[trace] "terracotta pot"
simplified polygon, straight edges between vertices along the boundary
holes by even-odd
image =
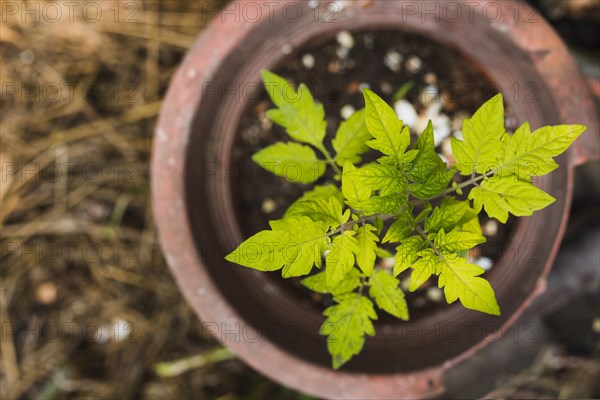
[[[512,2],[470,2],[459,3],[462,17],[440,8],[435,17],[423,13],[444,2],[353,1],[334,15],[337,22],[315,22],[315,14],[305,2],[251,2],[262,7],[262,17],[257,21],[243,16],[244,2],[228,5],[229,14],[215,18],[198,39],[174,77],[162,109],[155,135],[152,165],[152,189],[155,215],[165,256],[187,300],[210,331],[249,365],[282,384],[324,398],[424,398],[443,393],[443,378],[446,371],[490,342],[485,339],[503,333],[546,286],[546,279],[561,240],[567,220],[573,182],[573,167],[598,154],[598,123],[587,86],[562,42],[546,23],[523,4]],[[274,69],[286,55],[284,50],[298,49],[315,37],[331,37],[341,30],[397,30],[421,35],[456,49],[476,68],[498,84],[509,100],[510,87],[534,82],[537,86],[536,101],[509,105],[520,123],[528,119],[533,127],[562,123],[587,123],[589,130],[558,162],[562,167],[540,180],[538,185],[558,199],[556,203],[531,217],[519,219],[511,240],[517,247],[502,255],[488,277],[496,293],[503,316],[494,317],[464,309],[456,304],[416,321],[377,325],[377,336],[369,338],[363,352],[340,371],[331,371],[324,338],[317,334],[324,317],[317,311],[257,272],[226,263],[222,257],[243,240],[232,197],[234,183],[221,174],[203,173],[210,164],[226,171],[232,162],[232,149],[240,117],[249,100],[243,97],[208,95],[207,83],[214,85],[260,83],[259,72],[262,68]],[[301,10],[301,16],[290,21],[293,10]]]

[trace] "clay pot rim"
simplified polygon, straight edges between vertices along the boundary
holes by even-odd
[[[243,319],[220,294],[207,272],[201,265],[187,216],[185,204],[185,168],[187,133],[192,124],[200,93],[175,93],[179,88],[184,88],[201,77],[210,77],[212,70],[197,71],[197,66],[191,64],[189,55],[179,69],[171,84],[157,125],[152,158],[152,196],[159,235],[165,256],[188,302],[204,321],[218,320],[231,329],[234,323],[244,323]],[[328,395],[350,397],[378,393],[383,396],[395,397],[403,387],[408,397],[439,394],[443,389],[440,382],[440,376],[443,371],[472,354],[485,345],[485,341],[479,342],[463,353],[439,366],[409,373],[383,374],[361,374],[332,370],[303,360],[282,350],[266,339],[255,343],[228,343],[229,347],[247,363],[267,375],[299,390],[306,391],[306,387],[294,375],[330,386],[331,382],[336,381],[332,389],[346,386],[347,390],[343,393],[327,391]],[[214,19],[191,48],[190,53],[201,51],[205,44],[209,43],[214,61],[209,62],[209,68],[218,69],[218,63],[253,26],[248,23],[241,23],[224,35],[218,35],[224,26],[219,19]],[[538,22],[538,36],[523,33],[528,27],[513,26],[513,39],[520,47],[532,52],[553,42],[554,55],[563,61],[564,72],[579,75],[569,55],[557,36],[545,22]],[[505,329],[514,323],[524,308],[543,292],[545,279],[558,249],[555,245],[545,268],[538,288],[512,317],[507,320],[501,329]],[[556,243],[560,242],[565,228],[572,187],[572,168],[568,169],[567,176],[567,201]],[[571,167],[585,160],[585,151],[574,151],[569,161]],[[557,88],[561,81],[549,77],[552,68],[547,65],[541,75],[549,80],[549,85]],[[585,92],[574,78],[571,91],[576,94],[578,89]],[[294,366],[294,374],[282,374],[291,362]],[[210,304],[210,307],[201,307],[201,303]],[[268,357],[256,357],[267,353]],[[284,4],[294,0],[284,0]],[[360,387],[355,386],[360,379]]]

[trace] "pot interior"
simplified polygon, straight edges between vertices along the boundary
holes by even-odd
[[[381,81],[387,81],[396,89],[408,79],[422,80],[425,72],[435,72],[441,85],[457,84],[459,91],[472,90],[471,94],[459,98],[455,107],[471,112],[499,89],[504,92],[509,126],[513,128],[527,119],[533,127],[555,123],[557,114],[542,82],[529,64],[515,62],[516,57],[525,57],[508,44],[506,54],[496,48],[482,46],[481,38],[494,33],[484,31],[458,38],[438,30],[422,31],[418,21],[400,23],[386,17],[385,12],[373,10],[378,19],[375,27],[368,10],[359,17],[344,19],[333,27],[300,26],[285,30],[277,23],[256,28],[221,66],[195,115],[195,127],[189,138],[186,165],[186,205],[198,252],[205,267],[224,298],[239,315],[241,324],[236,340],[252,342],[256,337],[245,337],[244,323],[252,326],[263,337],[287,352],[314,364],[329,366],[325,338],[317,334],[324,318],[321,314],[328,299],[315,299],[294,280],[282,280],[280,272],[262,273],[231,264],[223,259],[240,241],[267,226],[268,220],[279,217],[291,201],[300,196],[305,187],[290,184],[261,170],[250,162],[251,154],[266,144],[285,138],[281,130],[271,129],[256,138],[243,137],[257,120],[251,118],[266,106],[271,107],[260,87],[259,74],[262,67],[295,77],[303,55],[324,51],[341,29],[351,29],[355,40],[364,40],[365,31],[386,43],[384,47],[371,49],[378,59],[355,59],[355,67],[340,74],[331,74],[329,64],[317,64],[301,78],[325,105],[329,128],[326,142],[330,141],[339,122],[339,108],[349,103],[357,109],[362,107],[361,95],[348,89],[349,84],[368,82],[376,92],[381,92]],[[458,356],[483,340],[496,340],[497,332],[517,311],[534,290],[544,269],[558,231],[566,197],[566,173],[558,171],[538,183],[558,200],[554,205],[530,218],[525,218],[506,230],[493,267],[486,275],[494,288],[502,313],[499,318],[464,309],[460,304],[438,305],[421,313],[409,304],[412,319],[407,323],[385,316],[382,310],[376,325],[376,336],[368,338],[362,353],[343,367],[349,371],[391,373],[412,371],[438,365]],[[408,45],[408,52],[420,51],[423,72],[409,76],[390,72],[380,59],[390,45],[400,51]],[[526,102],[524,96],[530,92],[520,92],[521,98],[511,97],[511,87],[522,87],[533,82],[536,86],[535,101]],[[265,215],[262,210],[266,197],[279,203],[276,211]],[[503,46],[503,39],[494,37],[494,46]],[[290,48],[280,45],[286,41],[297,43]],[[444,60],[454,60],[450,66]]]

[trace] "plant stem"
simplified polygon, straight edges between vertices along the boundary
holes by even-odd
[[[316,148],[322,153],[322,154],[325,158],[328,164],[329,163],[330,164],[336,173],[338,175],[341,177],[342,172],[335,162],[335,161],[331,156],[330,154],[324,146],[320,146]]]

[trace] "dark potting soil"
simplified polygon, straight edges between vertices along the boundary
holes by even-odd
[[[275,71],[295,84],[304,83],[309,87],[316,100],[324,104],[328,127],[325,142],[328,148],[338,126],[344,120],[342,114],[365,107],[361,88],[368,87],[378,93],[390,104],[401,87],[409,81],[413,86],[404,97],[425,122],[431,114],[443,122],[450,121],[451,136],[461,129],[463,119],[470,116],[483,102],[497,93],[498,89],[457,51],[431,41],[423,37],[392,31],[342,33],[336,38],[318,39],[301,49],[292,52]],[[258,99],[247,107],[240,122],[238,139],[234,147],[234,161],[239,171],[253,171],[241,183],[238,216],[244,235],[248,237],[263,229],[268,229],[268,221],[281,218],[289,205],[303,194],[312,185],[295,184],[262,170],[252,162],[251,157],[254,153],[276,142],[289,140],[283,128],[272,124],[264,113],[273,106],[264,89]],[[481,220],[488,242],[474,250],[470,256],[475,260],[483,256],[490,269],[495,261],[505,251],[512,224],[502,225],[482,214]],[[412,321],[446,306],[441,292],[433,282],[428,282],[413,294],[406,291]],[[300,284],[300,278],[284,279],[277,273],[268,274],[276,283],[297,296],[299,301],[310,302],[320,311],[332,302],[330,297],[311,292]],[[333,175],[330,170],[317,184],[334,183]],[[442,142],[437,148],[438,152],[451,161],[447,147]],[[399,275],[403,289],[407,287],[410,271]],[[507,110],[507,129],[512,132],[515,123]],[[367,154],[362,160],[371,162],[378,154]],[[380,321],[387,321],[382,312]],[[417,138],[416,132],[412,132],[413,140]]]

